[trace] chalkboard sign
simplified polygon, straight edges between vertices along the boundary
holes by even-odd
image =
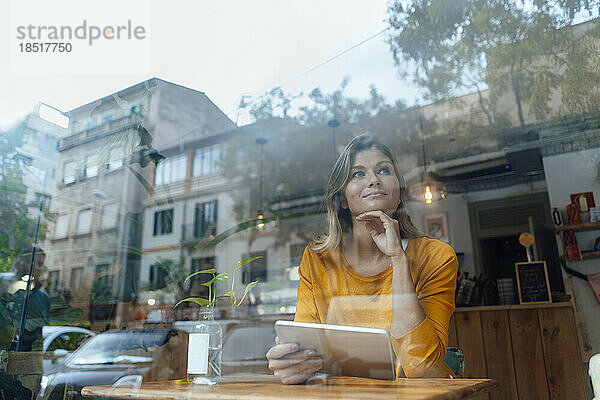
[[[548,275],[545,261],[535,261],[531,262],[525,262],[515,263],[515,268],[519,301],[521,304],[525,303],[529,304],[534,303],[547,303],[551,302],[551,295]]]

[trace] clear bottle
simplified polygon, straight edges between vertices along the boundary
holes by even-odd
[[[219,382],[221,375],[222,345],[222,328],[218,321],[214,320],[212,308],[201,312],[199,320],[195,322],[189,334],[188,354],[187,377],[188,382],[201,385],[213,385]]]

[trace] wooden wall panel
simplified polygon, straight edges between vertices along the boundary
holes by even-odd
[[[573,311],[567,308],[546,309],[538,308],[539,323],[542,334],[543,351],[550,391],[550,399],[583,399],[588,396],[585,389],[586,383],[583,372],[575,321]]]
[[[458,340],[456,330],[456,314],[453,314],[451,318],[449,323],[448,342],[448,347],[459,347],[458,344]]]
[[[517,400],[518,398],[514,368],[514,364],[507,311],[490,311],[480,313],[488,378],[497,380],[499,384],[499,389],[490,392],[490,400]]]
[[[487,378],[487,373],[485,357],[485,351],[483,343],[483,337],[481,327],[480,312],[462,312],[456,314],[456,328],[459,347],[465,356],[465,369],[464,378]],[[485,400],[489,399],[489,393],[475,397],[474,399],[479,400]]]
[[[536,309],[526,309],[522,310],[511,310],[509,313],[509,320],[514,362],[515,374],[519,399],[524,400],[532,400],[539,399],[547,400],[549,397],[541,340]]]

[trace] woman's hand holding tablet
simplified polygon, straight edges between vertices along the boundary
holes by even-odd
[[[315,374],[322,366],[322,360],[314,350],[310,349],[301,349],[297,343],[280,343],[279,337],[276,337],[276,345],[267,352],[266,357],[269,362],[269,369],[274,372],[274,375],[279,377],[284,384],[293,384],[302,383]]]

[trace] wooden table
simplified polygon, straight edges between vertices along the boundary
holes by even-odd
[[[223,379],[218,385],[212,386],[193,385],[183,380],[149,382],[142,385],[139,389],[127,388],[113,388],[109,386],[88,386],[83,388],[81,394],[86,397],[99,397],[119,399],[146,399],[150,400],[207,399],[273,400],[290,399],[307,400],[320,399],[367,399],[371,400],[386,399],[448,400],[465,399],[489,391],[498,385],[496,381],[489,379],[443,379],[439,378],[421,379],[413,379],[401,378],[394,381],[388,381],[360,378],[330,378],[317,384],[301,385],[284,385],[271,378],[266,377],[258,380]]]

